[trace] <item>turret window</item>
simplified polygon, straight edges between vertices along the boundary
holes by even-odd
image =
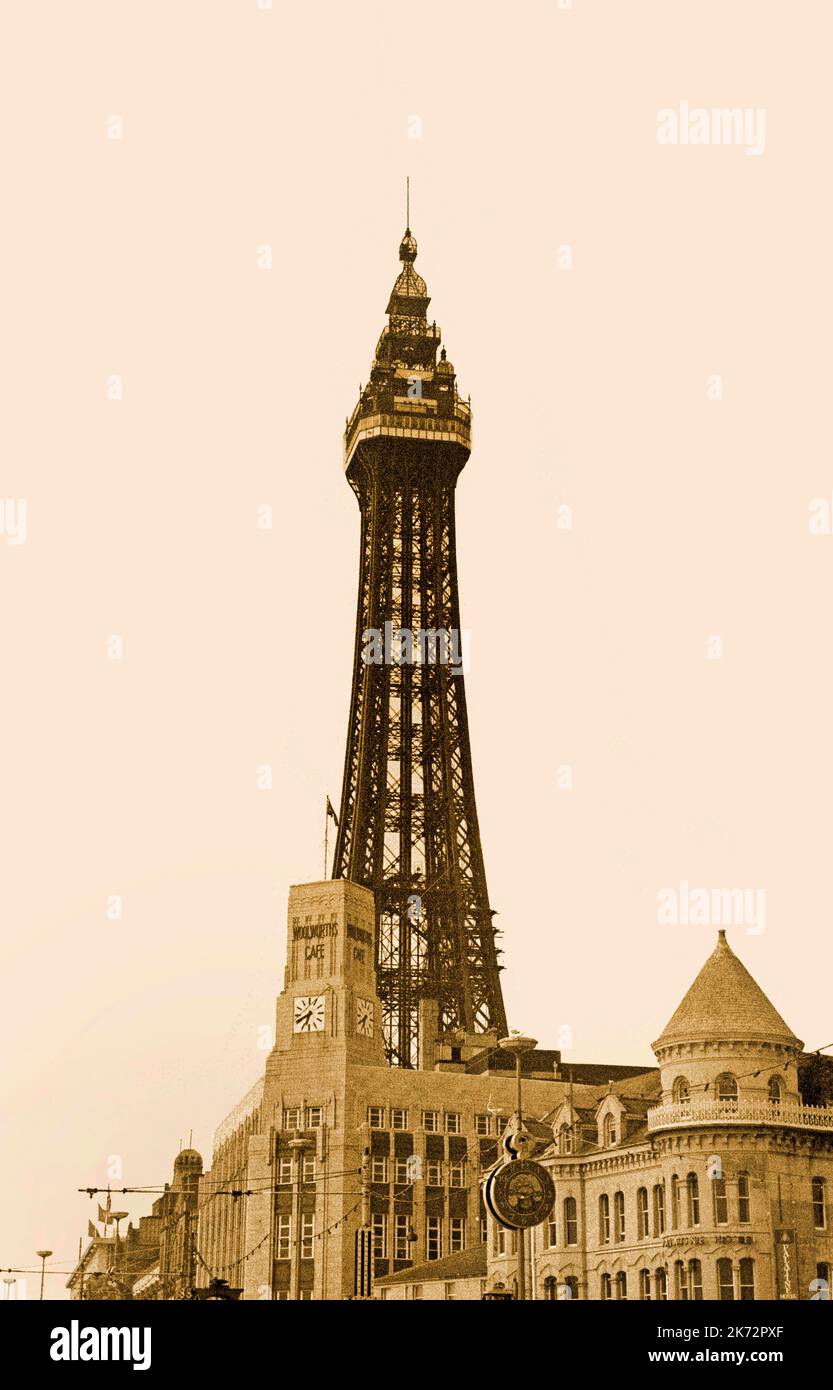
[[[724,1106],[733,1108],[737,1106],[738,1092],[736,1077],[730,1073],[724,1073],[717,1078],[715,1087],[718,1103]]]
[[[728,1208],[726,1182],[724,1177],[712,1179],[712,1184],[714,1215],[714,1221],[716,1225],[724,1225],[728,1223]]]
[[[679,1077],[674,1080],[672,1092],[674,1104],[687,1104],[690,1100],[690,1089],[688,1080],[684,1077]]]
[[[688,1174],[686,1185],[687,1189],[688,1221],[689,1228],[699,1227],[700,1219],[699,1186],[696,1174],[692,1172]]]

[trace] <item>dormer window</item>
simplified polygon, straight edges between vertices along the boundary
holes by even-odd
[[[562,1154],[571,1154],[573,1151],[573,1139],[571,1126],[564,1122],[559,1129],[559,1152]]]
[[[770,1076],[768,1083],[768,1099],[772,1105],[777,1106],[781,1104],[783,1096],[783,1080],[778,1074]]]
[[[603,1146],[608,1147],[615,1146],[617,1142],[617,1130],[615,1117],[609,1114],[605,1116],[603,1124]]]

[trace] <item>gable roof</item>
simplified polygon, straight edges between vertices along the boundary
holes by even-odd
[[[720,1039],[782,1041],[798,1047],[802,1045],[729,945],[721,928],[717,944],[660,1036],[652,1045],[654,1051],[670,1043]]]
[[[438,1259],[421,1263],[374,1280],[374,1288],[395,1285],[464,1279],[485,1278],[487,1274],[487,1262],[486,1247],[484,1243]]]

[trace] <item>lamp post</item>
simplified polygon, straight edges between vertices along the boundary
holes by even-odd
[[[518,1127],[520,1132],[522,1121],[522,1076],[521,1061],[522,1057],[537,1048],[537,1040],[513,1031],[509,1037],[499,1040],[499,1046],[515,1056],[516,1068],[516,1104]],[[523,1228],[518,1228],[518,1299],[522,1301],[526,1300],[525,1247],[525,1233]]]
[[[46,1260],[54,1253],[50,1250],[38,1250],[36,1253],[42,1262],[40,1289],[40,1299],[42,1302],[44,1295],[45,1265]]]
[[[10,1275],[3,1275],[3,1281],[6,1286],[6,1301],[12,1298],[12,1289],[16,1281],[15,1277]]]

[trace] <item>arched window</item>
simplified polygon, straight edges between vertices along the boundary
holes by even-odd
[[[816,1279],[811,1285],[811,1301],[831,1301],[831,1267],[829,1262],[821,1262],[816,1264]]]
[[[564,1222],[565,1244],[568,1246],[573,1246],[577,1244],[577,1212],[576,1199],[573,1197],[567,1197],[564,1201]]]
[[[605,1245],[609,1243],[610,1239],[610,1206],[608,1194],[602,1194],[599,1199],[599,1241],[600,1245]]]
[[[691,1259],[688,1266],[689,1280],[689,1297],[693,1300],[702,1300],[703,1296],[702,1275],[701,1263],[699,1259]]]
[[[687,1271],[685,1263],[681,1260],[676,1260],[674,1267],[674,1286],[675,1290],[674,1295],[675,1299],[679,1301],[688,1301],[689,1295]]]
[[[680,1223],[680,1180],[678,1174],[673,1174],[671,1178],[671,1221],[672,1229],[679,1229]]]
[[[556,1301],[557,1297],[557,1282],[555,1276],[547,1276],[544,1281],[544,1299],[547,1301]]]
[[[559,1289],[559,1299],[577,1300],[579,1296],[578,1278],[574,1276],[568,1276],[562,1283]]]
[[[559,1150],[561,1154],[571,1154],[573,1151],[573,1144],[572,1127],[565,1122],[560,1125],[559,1132]]]
[[[603,1124],[603,1143],[604,1147],[616,1146],[617,1141],[616,1119],[613,1115],[609,1114],[605,1116]]]
[[[724,1225],[728,1223],[728,1207],[726,1183],[724,1176],[712,1180],[714,1219],[715,1225]]]
[[[715,1091],[718,1103],[724,1106],[733,1108],[737,1106],[738,1091],[736,1077],[730,1073],[724,1073],[717,1077],[715,1084]]]
[[[754,1261],[750,1258],[742,1258],[739,1263],[739,1294],[741,1300],[749,1301],[755,1299],[754,1278]]]
[[[638,1235],[638,1239],[644,1239],[648,1237],[650,1233],[649,1226],[649,1204],[647,1187],[638,1188],[637,1197]]]
[[[772,1074],[768,1080],[768,1099],[772,1105],[780,1105],[783,1097],[784,1085],[782,1077],[776,1074]]]
[[[686,1179],[687,1195],[688,1223],[689,1228],[698,1227],[700,1222],[699,1185],[696,1173],[690,1172]]]
[[[821,1230],[826,1229],[827,1224],[826,1215],[826,1188],[825,1179],[821,1177],[813,1177],[811,1185],[814,1227]]]
[[[627,1276],[625,1271],[619,1271],[616,1276],[616,1299],[627,1300]]]
[[[734,1295],[732,1261],[726,1257],[717,1261],[718,1298],[722,1301],[734,1301]]]
[[[644,1268],[639,1271],[639,1296],[640,1300],[651,1300],[651,1278],[649,1269]]]
[[[609,1300],[612,1296],[611,1274],[607,1273],[601,1274],[600,1295],[602,1300]]]
[[[750,1211],[750,1196],[749,1175],[742,1171],[738,1176],[738,1219],[740,1223],[749,1223],[751,1218]]]
[[[667,1300],[667,1272],[666,1268],[661,1266],[655,1270],[655,1298],[658,1300]]]
[[[655,1238],[664,1234],[665,1228],[665,1197],[664,1184],[660,1183],[655,1185],[653,1189],[653,1234]]]
[[[614,1194],[614,1240],[622,1243],[625,1239],[625,1200],[623,1192],[619,1191]]]
[[[690,1099],[690,1089],[688,1080],[681,1076],[676,1078],[673,1084],[672,1093],[674,1104],[681,1104],[688,1103]]]

